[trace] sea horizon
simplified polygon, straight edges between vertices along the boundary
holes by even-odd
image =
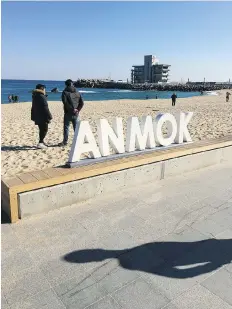
[[[48,101],[61,101],[61,93],[65,87],[64,81],[54,80],[35,80],[5,79],[1,79],[2,94],[1,95],[1,104],[8,104],[8,95],[17,95],[19,98],[19,102],[31,102],[31,92],[35,87],[37,83],[42,82],[46,85],[46,91],[48,95]],[[82,95],[85,101],[98,101],[113,100],[128,99],[133,100],[156,99],[167,99],[171,97],[173,91],[158,91],[150,90],[138,91],[118,89],[92,88],[80,88],[76,87]],[[180,98],[191,97],[200,95],[200,92],[184,92],[176,91],[177,96]],[[51,90],[56,87],[57,87],[59,91],[58,93],[52,93]]]

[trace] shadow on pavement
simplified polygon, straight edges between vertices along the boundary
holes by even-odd
[[[126,269],[140,271],[144,272],[172,278],[178,278],[182,279],[194,277],[205,273],[209,273],[217,269],[226,264],[230,263],[232,259],[232,239],[209,239],[205,240],[192,242],[157,242],[149,243],[129,249],[119,250],[89,249],[71,252],[63,257],[64,260],[71,263],[87,263],[95,261],[100,262],[109,259],[118,259],[120,266]]]

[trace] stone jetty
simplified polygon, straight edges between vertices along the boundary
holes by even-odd
[[[121,89],[139,91],[149,90],[162,91],[176,91],[191,92],[212,91],[226,89],[232,89],[232,84],[230,83],[216,84],[218,83],[203,83],[197,82],[195,83],[191,82],[184,84],[147,84],[136,84],[117,82],[111,80],[108,81],[96,79],[79,79],[74,83],[76,87],[81,88],[100,88],[117,89]]]

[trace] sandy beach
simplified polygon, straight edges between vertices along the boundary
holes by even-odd
[[[62,165],[67,161],[73,136],[73,131],[70,125],[70,132],[69,143],[67,147],[57,147],[57,144],[62,141],[63,135],[63,105],[61,101],[59,102],[49,102],[49,107],[54,119],[49,126],[49,131],[45,141],[50,146],[45,150],[40,150],[36,148],[38,141],[38,129],[30,119],[31,102],[25,103],[2,105],[2,149],[1,174],[7,178],[20,173],[43,169],[55,166]],[[232,134],[232,100],[226,104],[225,99],[225,90],[218,92],[219,96],[206,96],[178,99],[175,107],[171,107],[171,100],[148,100],[138,101],[132,100],[98,101],[94,102],[86,101],[83,109],[80,114],[81,120],[88,120],[95,134],[96,130],[95,120],[101,118],[105,118],[109,120],[117,116],[123,118],[125,127],[127,118],[130,116],[156,115],[161,112],[190,111],[194,112],[189,128],[193,141],[216,138]]]

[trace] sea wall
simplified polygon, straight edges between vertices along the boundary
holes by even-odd
[[[75,86],[79,88],[96,88],[121,89],[139,91],[151,90],[160,91],[174,91],[193,92],[210,91],[226,89],[232,89],[232,84],[227,84],[199,83],[173,84],[139,84],[123,83],[112,81],[106,81],[90,79],[79,79],[75,82]]]

